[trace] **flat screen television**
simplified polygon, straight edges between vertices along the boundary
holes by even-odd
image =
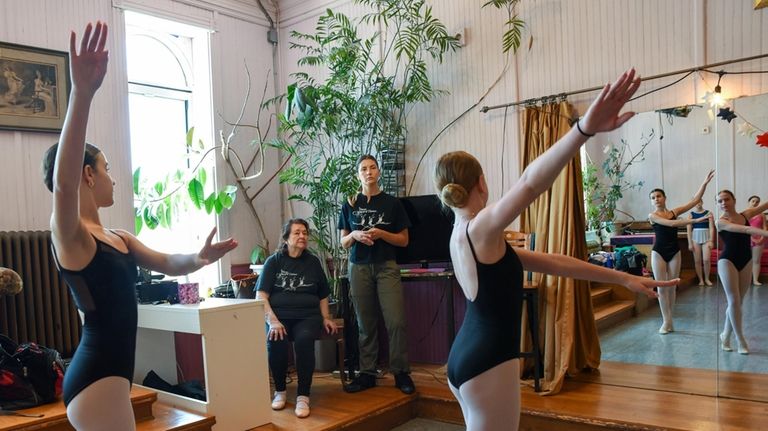
[[[437,195],[401,197],[400,199],[411,222],[409,233],[409,243],[407,247],[397,249],[396,259],[398,264],[412,264],[419,263],[425,266],[433,262],[450,262],[450,254],[449,243],[454,221],[454,215],[452,210],[443,207]]]

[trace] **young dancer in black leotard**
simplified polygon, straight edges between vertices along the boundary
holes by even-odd
[[[454,210],[456,220],[450,242],[451,256],[456,276],[468,301],[465,319],[450,352],[448,366],[450,388],[460,403],[468,431],[517,430],[520,412],[519,373],[519,352],[523,269],[556,275],[621,284],[632,290],[655,296],[651,288],[658,283],[648,279],[596,266],[568,256],[548,254],[519,249],[515,251],[505,242],[503,232],[533,200],[550,187],[557,176],[587,140],[587,134],[613,130],[631,118],[632,113],[617,115],[626,102],[639,87],[639,79],[632,70],[625,73],[613,84],[605,87],[579,123],[580,129],[574,127],[548,151],[528,166],[516,184],[495,203],[488,203],[488,188],[479,162],[468,153],[459,151],[442,155],[435,169],[435,183],[443,202]],[[660,285],[674,285],[676,279]]]
[[[751,282],[751,264],[752,256],[750,246],[750,235],[756,235],[768,237],[768,230],[760,229],[750,226],[747,220],[757,214],[762,214],[768,207],[768,202],[756,207],[749,207],[739,214],[735,209],[735,199],[733,193],[727,189],[718,193],[717,202],[722,213],[717,222],[717,229],[725,247],[718,258],[718,273],[726,295],[727,305],[723,332],[720,334],[721,348],[726,351],[732,351],[730,339],[732,332],[736,334],[739,354],[748,354],[749,350],[747,342],[743,332],[742,317],[742,302]]]
[[[135,423],[130,398],[130,388],[134,365],[137,324],[137,305],[135,293],[136,265],[171,275],[187,274],[217,260],[238,245],[232,238],[212,245],[215,228],[199,253],[184,255],[162,254],[146,247],[134,236],[126,231],[106,229],[101,223],[98,210],[113,205],[113,183],[105,155],[94,146],[85,143],[88,116],[93,98],[106,73],[108,61],[106,24],[97,23],[95,27],[88,23],[78,53],[74,31],[70,36],[70,62],[72,89],[67,113],[59,144],[50,148],[44,156],[43,165],[46,186],[53,192],[53,212],[51,218],[52,239],[57,262],[79,309],[85,316],[82,337],[64,379],[64,401],[67,408],[67,417],[76,430],[135,430]]]
[[[651,266],[656,280],[667,280],[678,278],[680,271],[681,259],[676,228],[711,219],[711,215],[706,216],[695,219],[677,219],[678,215],[688,211],[702,198],[708,184],[713,177],[715,171],[710,171],[697,192],[689,202],[672,210],[668,210],[666,206],[666,195],[662,189],[655,189],[650,192],[649,196],[655,208],[654,212],[650,213],[648,217],[655,234],[655,240],[651,255]],[[663,321],[658,333],[665,334],[674,331],[673,322],[673,311],[676,300],[676,286],[658,287],[659,304]]]

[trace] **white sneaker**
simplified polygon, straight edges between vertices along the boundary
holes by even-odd
[[[298,396],[296,402],[295,414],[299,418],[305,418],[309,416],[310,412],[309,401],[309,397],[305,396]]]
[[[279,391],[281,392],[276,391],[274,394],[274,397],[271,404],[271,408],[274,410],[281,410],[285,408],[287,396],[285,391]]]

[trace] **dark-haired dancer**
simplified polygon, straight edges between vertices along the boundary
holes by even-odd
[[[718,260],[718,273],[726,295],[727,305],[723,332],[720,334],[721,348],[725,351],[732,351],[730,336],[735,333],[738,343],[738,353],[743,354],[749,354],[749,348],[743,332],[742,313],[742,304],[744,296],[749,288],[751,279],[751,266],[752,256],[750,248],[750,235],[768,237],[768,231],[750,226],[749,219],[757,214],[761,214],[768,209],[768,202],[758,206],[747,208],[739,214],[735,208],[735,198],[732,192],[728,190],[724,190],[717,194],[717,202],[722,213],[717,222],[717,228],[723,243],[723,248]]]
[[[677,228],[712,219],[710,214],[694,219],[678,219],[679,215],[693,208],[702,197],[708,184],[714,176],[714,171],[710,171],[696,193],[689,202],[672,210],[667,210],[665,192],[661,189],[655,189],[650,192],[649,196],[655,208],[654,212],[650,213],[648,217],[655,234],[654,245],[651,254],[651,266],[656,280],[667,280],[679,278],[681,263],[681,255],[678,241]],[[658,287],[659,304],[663,321],[658,333],[665,334],[674,331],[673,322],[673,312],[676,300],[676,285]]]
[[[555,275],[622,284],[631,290],[655,296],[652,288],[657,282],[630,274],[596,266],[568,256],[513,249],[505,242],[503,232],[531,202],[548,189],[564,167],[577,153],[590,135],[619,128],[634,113],[617,114],[641,83],[632,69],[619,77],[615,83],[604,88],[582,119],[550,149],[530,164],[522,174],[519,181],[496,202],[488,204],[488,187],[479,162],[470,154],[460,151],[442,155],[435,169],[435,184],[443,202],[452,208],[456,217],[450,242],[451,256],[456,276],[468,301],[464,322],[452,346],[448,362],[448,376],[451,390],[460,403],[468,431],[517,430],[520,416],[519,364],[522,309],[523,269]],[[674,285],[676,279],[660,285]]]
[[[78,309],[85,315],[82,337],[64,379],[63,395],[69,421],[79,431],[112,431],[135,430],[135,423],[130,397],[130,388],[134,370],[137,324],[137,304],[135,291],[136,265],[171,275],[180,275],[192,272],[217,260],[238,245],[233,239],[211,244],[216,228],[212,230],[200,252],[187,255],[170,255],[157,252],[145,246],[133,235],[125,231],[105,228],[101,223],[98,209],[113,205],[113,183],[105,155],[96,147],[85,143],[87,121],[92,101],[106,74],[108,61],[106,24],[97,21],[95,27],[88,23],[78,51],[74,31],[70,37],[70,66],[72,81],[72,92],[59,144],[50,148],[44,156],[43,165],[46,186],[53,192],[53,212],[51,218],[52,239],[59,268],[69,287]]]

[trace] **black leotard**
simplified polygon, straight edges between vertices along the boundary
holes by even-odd
[[[666,226],[656,223],[651,223],[655,234],[655,240],[652,250],[657,252],[666,262],[670,262],[680,250],[678,242],[678,229],[675,227]],[[677,218],[673,210],[673,219]]]
[[[741,271],[752,259],[751,251],[750,234],[731,232],[723,230],[718,233],[722,239],[724,246],[723,251],[719,254],[719,259],[726,259],[732,262],[738,271]],[[745,225],[749,226],[749,220],[742,214],[745,220]]]
[[[467,225],[467,238],[476,263],[478,282],[478,291],[474,301],[467,300],[467,308],[463,323],[451,348],[448,360],[448,377],[453,386],[458,388],[465,382],[502,363],[520,356],[521,321],[522,311],[523,268],[518,256],[507,243],[505,255],[494,264],[478,263],[474,248],[468,234]]]
[[[68,285],[78,309],[85,314],[82,336],[71,363],[66,372],[63,385],[63,397],[66,406],[81,391],[91,384],[100,379],[111,376],[125,377],[129,382],[133,379],[137,326],[137,303],[135,289],[137,270],[135,259],[130,253],[125,254],[108,244],[96,239],[97,249],[90,263],[81,271],[72,271],[60,267],[61,274]]]

